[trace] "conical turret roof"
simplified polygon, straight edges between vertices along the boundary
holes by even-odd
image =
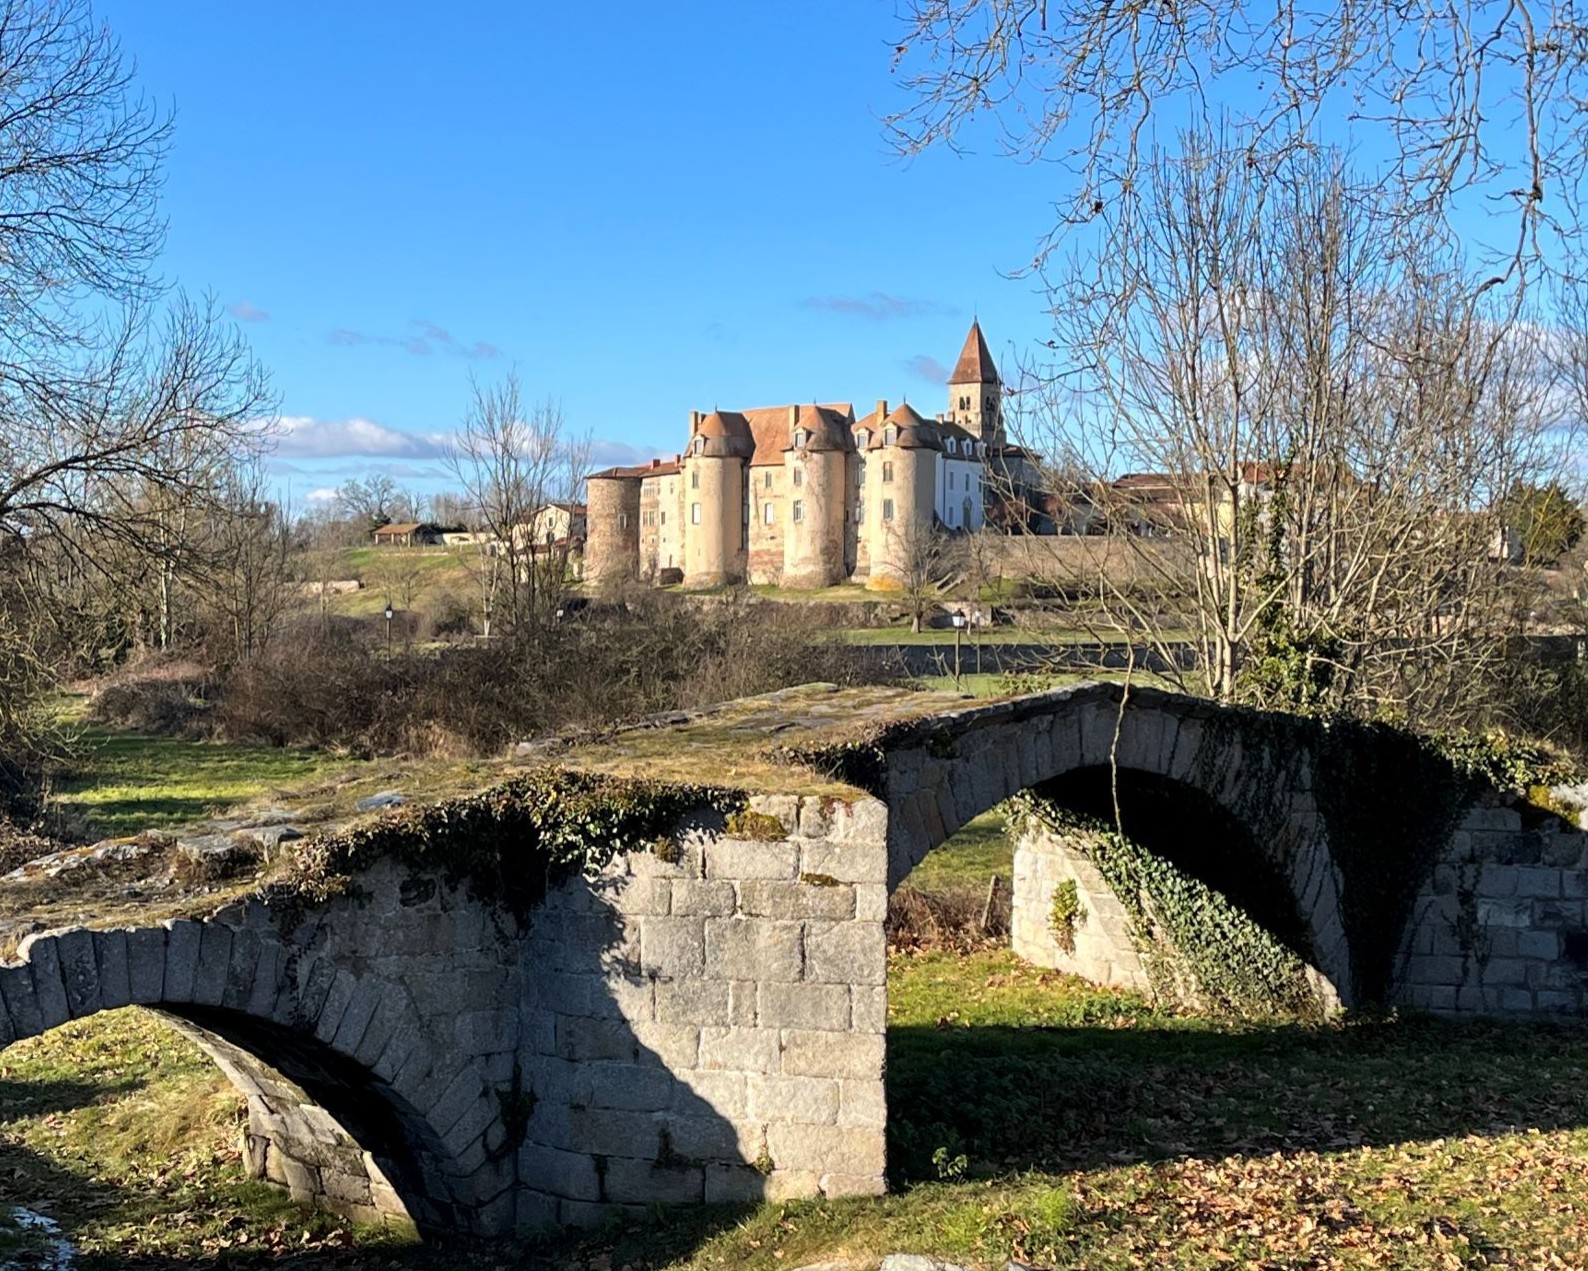
[[[949,380],[949,384],[976,383],[996,383],[1001,382],[995,365],[977,320],[973,320],[961,353]]]

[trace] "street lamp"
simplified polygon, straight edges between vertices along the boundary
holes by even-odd
[[[384,613],[386,624],[386,639],[388,658],[390,658],[392,650],[392,624],[394,616],[394,608],[388,603],[385,608]]]
[[[961,689],[961,645],[962,635],[967,623],[967,617],[962,609],[957,609],[950,615],[955,634],[955,670],[954,674],[956,689]]]

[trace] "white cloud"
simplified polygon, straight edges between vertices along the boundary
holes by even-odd
[[[590,444],[590,461],[597,466],[633,466],[646,463],[652,458],[664,453],[655,447],[641,447],[618,441],[606,439],[593,439]],[[667,451],[665,457],[671,457],[672,451]]]
[[[234,317],[241,321],[255,323],[269,321],[270,313],[258,307],[245,299],[236,302],[228,307],[228,312]]]
[[[326,458],[348,456],[365,456],[406,459],[433,459],[442,455],[443,445],[439,437],[408,432],[358,417],[344,420],[321,420],[305,416],[284,416],[268,427],[275,439],[277,456],[295,458]]]
[[[337,497],[338,491],[336,487],[323,487],[311,490],[304,496],[306,501],[311,504],[325,503],[332,501]]]

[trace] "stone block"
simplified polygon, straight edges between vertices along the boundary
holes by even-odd
[[[731,1121],[740,1121],[748,1115],[748,1082],[757,1079],[738,1072],[694,1070],[668,1075],[672,1083],[671,1110],[686,1115],[715,1115]],[[652,1104],[653,1109],[663,1107],[664,1103]]]
[[[128,1005],[132,1001],[129,976],[127,934],[125,930],[93,932],[94,953],[102,1009],[114,1009]]]
[[[473,1011],[460,1013],[454,1020],[453,1035],[462,1055],[479,1055],[513,1050],[516,1039],[516,1016],[506,1009],[491,1011]]]
[[[17,1038],[35,1036],[46,1030],[33,982],[31,968],[24,966],[0,967],[0,998],[4,1003],[12,1034]]]
[[[558,1018],[556,1025],[556,1053],[559,1058],[583,1062],[606,1060],[633,1061],[636,1057],[636,1030],[624,1021],[578,1017]]]
[[[594,1160],[590,1155],[525,1144],[518,1151],[519,1173],[524,1185],[536,1193],[549,1194],[560,1198],[593,1201],[600,1199],[600,1183]]]
[[[1534,1004],[1534,997],[1532,992],[1524,988],[1507,987],[1500,992],[1499,1009],[1508,1014],[1528,1014],[1532,1012]]]
[[[702,1068],[750,1073],[774,1073],[778,1071],[781,1057],[778,1031],[774,1029],[733,1027],[707,1027],[700,1030],[699,1064]]]
[[[375,981],[366,980],[359,983],[331,1041],[332,1048],[343,1054],[352,1055],[357,1053],[366,1033],[373,1021],[382,999],[382,986]]]
[[[799,923],[762,919],[721,918],[705,920],[705,960],[710,978],[793,981],[800,978],[803,964],[802,951],[803,926]]]
[[[801,881],[748,880],[740,884],[740,911],[748,917],[792,920],[810,918],[841,920],[853,918],[855,910],[854,887],[807,874]]]
[[[829,923],[810,922],[806,933],[804,979],[812,982],[878,986],[886,982],[886,950],[882,923],[856,921]]]
[[[704,1202],[704,1170],[699,1164],[659,1164],[654,1161],[615,1157],[606,1162],[604,1199],[617,1203],[698,1205]]]
[[[230,928],[217,922],[211,921],[203,924],[200,942],[199,960],[194,979],[192,1001],[197,1004],[215,1006],[220,1004],[225,993],[230,967],[233,934]]]
[[[659,1148],[659,1127],[654,1120],[629,1112],[604,1109],[577,1108],[570,1111],[571,1138],[584,1150],[596,1156],[622,1156],[655,1159]]]
[[[800,848],[797,844],[785,841],[773,842],[753,842],[722,839],[706,848],[706,878],[715,880],[720,879],[734,881],[758,879],[778,879],[791,881],[798,876]]]
[[[1588,899],[1588,872],[1581,869],[1566,869],[1561,872],[1562,896],[1567,899]]]
[[[762,1027],[789,1028],[843,1032],[848,1029],[850,1021],[850,988],[840,984],[788,983],[765,983],[760,988],[757,1018]]]
[[[277,1002],[287,980],[288,953],[280,944],[267,936],[262,940],[247,1003],[243,1009],[249,1014],[262,1019],[273,1018]]]
[[[887,993],[885,987],[853,986],[850,990],[851,1016],[850,1027],[853,1031],[880,1033],[885,1031],[887,1022]]]
[[[682,917],[711,917],[732,915],[736,911],[737,897],[734,883],[726,880],[680,880],[673,884],[671,890],[671,914]]]
[[[835,800],[831,805],[832,837],[844,842],[865,843],[880,847],[885,846],[887,839],[888,817],[887,805],[875,798],[863,797],[851,801]]]
[[[1413,955],[1408,961],[1406,976],[1408,984],[1423,985],[1458,985],[1463,982],[1467,968],[1464,960],[1458,957]]]
[[[180,1003],[191,1002],[202,940],[202,924],[189,920],[176,919],[163,924],[166,928],[164,982],[161,1000]]]
[[[805,1169],[785,1169],[777,1166],[764,1180],[762,1197],[767,1201],[815,1199],[820,1196],[820,1175],[818,1171]]]
[[[340,969],[331,969],[328,964],[323,964],[329,972],[329,981],[323,994],[318,997],[318,1008],[311,1014],[306,1008],[303,1018],[304,1024],[310,1026],[315,1036],[323,1042],[328,1042],[334,1037],[357,986],[357,981],[350,972]]]
[[[782,1071],[784,1075],[841,1078],[880,1079],[884,1066],[885,1044],[883,1035],[789,1029],[782,1032]]]
[[[24,939],[17,953],[26,961],[31,972],[35,999],[41,1020],[41,1031],[60,1026],[71,1017],[55,938],[51,936]]]
[[[640,928],[640,965],[645,974],[670,978],[697,977],[701,975],[705,960],[704,919],[692,918],[649,918]]]
[[[758,1021],[758,1006],[759,984],[753,981],[737,980],[730,983],[729,1014],[728,1023],[735,1026],[754,1026]]]
[[[168,934],[164,928],[158,926],[132,929],[126,933],[130,1001],[139,1004],[151,1004],[163,999],[166,949]]]
[[[764,1123],[791,1122],[814,1125],[836,1125],[839,1119],[841,1092],[840,1082],[828,1078],[769,1075],[756,1075],[748,1078],[748,1116],[755,1121]]]
[[[1584,1004],[1580,993],[1551,989],[1534,992],[1535,1009],[1542,1013],[1557,1014],[1581,1014]]]
[[[693,979],[677,981],[660,981],[655,986],[655,1017],[659,1022],[722,1026],[730,1024],[730,984],[724,980]]]
[[[767,1129],[767,1147],[778,1169],[808,1170],[818,1174],[833,1173],[866,1177],[880,1177],[884,1169],[884,1136],[880,1130],[858,1129],[836,1126],[814,1126],[790,1123],[769,1125]]]
[[[830,878],[842,883],[863,883],[886,884],[887,853],[874,844],[850,841],[813,840],[801,843],[800,876],[816,876]]]
[[[761,1130],[759,1126],[738,1127],[716,1115],[688,1115],[670,1114],[663,1123],[667,1133],[671,1150],[679,1156],[704,1161],[739,1163],[753,1158],[761,1146]]]
[[[1526,983],[1529,962],[1519,959],[1504,959],[1492,958],[1482,967],[1481,982],[1485,987],[1519,986]]]
[[[1512,927],[1525,928],[1533,925],[1533,913],[1531,904],[1525,901],[1491,901],[1480,899],[1476,903],[1476,913],[1479,924],[1488,927]]]
[[[840,1101],[838,1123],[843,1126],[882,1130],[886,1125],[886,1097],[884,1082],[880,1079],[846,1079],[839,1081]]]
[[[675,1069],[693,1068],[699,1061],[701,1029],[695,1025],[635,1022],[629,1025],[628,1029],[635,1048],[635,1057],[638,1061],[656,1063]]]
[[[826,838],[832,831],[832,801],[824,797],[806,797],[798,800],[797,833],[801,838]]]
[[[633,876],[614,879],[602,899],[609,902],[589,911],[591,915],[611,921],[613,908],[623,915],[640,917],[665,916],[670,912],[673,881],[665,878]]]
[[[823,1196],[830,1199],[853,1197],[878,1196],[886,1194],[885,1178],[879,1174],[855,1175],[836,1173],[823,1173],[820,1178],[820,1187]]]
[[[864,922],[877,922],[884,921],[887,913],[889,893],[885,884],[859,884],[854,887],[855,901],[854,917]]]
[[[1520,957],[1553,962],[1560,957],[1560,939],[1558,933],[1551,931],[1520,931],[1518,935],[1517,953]]]
[[[753,1203],[761,1200],[766,1188],[766,1177],[748,1165],[713,1163],[704,1167],[704,1200],[707,1205]]]
[[[1524,898],[1555,899],[1562,897],[1561,870],[1542,867],[1517,867],[1517,895]]]
[[[93,933],[84,927],[61,932],[56,939],[55,944],[69,1011],[75,1019],[96,1013],[101,1007],[98,966],[95,954]]]

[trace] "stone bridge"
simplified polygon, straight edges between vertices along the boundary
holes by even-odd
[[[727,818],[704,809],[662,847],[621,850],[599,874],[559,882],[528,915],[515,917],[446,870],[375,860],[336,898],[314,902],[267,891],[234,899],[208,915],[113,929],[61,928],[29,936],[0,973],[0,1045],[126,1004],[152,1007],[196,1040],[248,1097],[248,1161],[256,1173],[359,1217],[407,1216],[423,1230],[499,1232],[594,1221],[613,1207],[877,1193],[884,1189],[886,955],[883,925],[890,889],[966,822],[1023,790],[1078,813],[1119,818],[1130,835],[1241,902],[1309,965],[1320,998],[1349,1005],[1369,997],[1447,1012],[1584,1014],[1588,973],[1586,837],[1567,824],[1472,787],[1410,740],[1386,730],[1326,728],[1149,690],[1093,685],[984,705],[938,696],[811,687],[624,734],[560,753],[570,767],[654,775],[688,761],[696,781],[749,786],[748,812]],[[1055,885],[1070,877],[1104,919],[1114,897],[1063,833],[1031,832],[1017,864],[1016,941],[1028,955],[1129,981],[1130,939],[1105,922],[1066,956],[1045,935]]]

